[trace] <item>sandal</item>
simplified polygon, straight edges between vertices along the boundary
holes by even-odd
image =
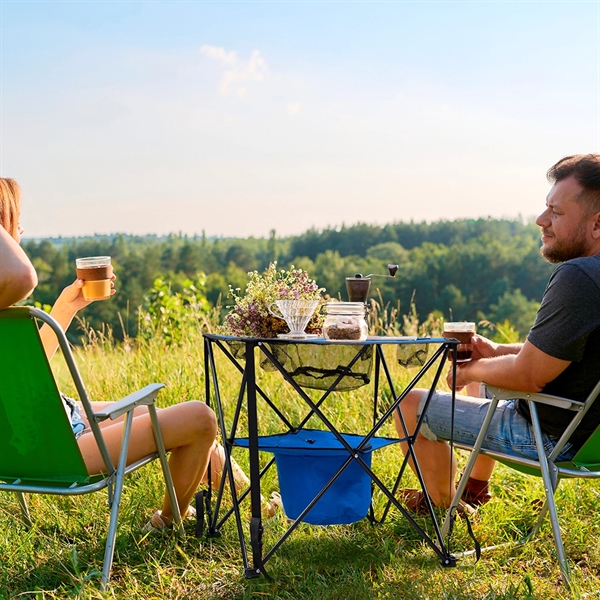
[[[417,515],[428,515],[429,513],[428,507],[424,492],[422,490],[409,488],[399,490],[398,495],[399,499],[404,503],[406,508],[411,512]],[[462,515],[472,516],[476,513],[476,509],[470,504],[461,499],[457,508],[457,512]]]
[[[168,530],[172,530],[173,526],[172,522],[168,523],[163,519],[161,511],[159,510],[154,513],[149,521],[142,527],[141,531],[143,535],[161,532]],[[182,519],[192,519],[196,517],[196,509],[190,505],[185,513],[182,517]]]
[[[275,516],[279,509],[283,510],[283,506],[281,497],[278,492],[273,492],[270,497],[269,501],[268,501],[261,497],[262,503],[261,501],[262,509],[265,513],[265,518],[269,519]]]

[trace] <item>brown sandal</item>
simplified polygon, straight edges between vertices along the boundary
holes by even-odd
[[[407,488],[399,490],[398,495],[399,499],[404,503],[407,509],[417,515],[428,515],[429,513],[428,507],[424,492],[418,489]],[[472,516],[475,514],[476,510],[471,504],[461,499],[457,508],[457,512],[461,515]]]

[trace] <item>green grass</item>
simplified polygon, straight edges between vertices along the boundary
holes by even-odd
[[[222,527],[220,538],[196,539],[191,522],[187,526],[188,536],[182,541],[169,534],[141,538],[140,529],[160,502],[163,491],[159,466],[149,465],[126,480],[110,590],[104,596],[98,589],[108,518],[105,493],[77,498],[30,496],[30,506],[35,527],[29,532],[21,522],[17,500],[7,493],[0,494],[0,598],[139,598],[150,600],[159,598],[352,600],[383,599],[512,600],[560,598],[600,598],[600,489],[592,482],[563,482],[557,491],[567,554],[573,570],[574,589],[569,591],[562,583],[555,558],[551,530],[548,521],[534,542],[522,547],[511,546],[485,554],[477,564],[471,556],[458,560],[458,568],[442,569],[436,556],[401,515],[393,510],[385,523],[373,527],[366,519],[349,526],[314,527],[303,523],[266,564],[272,578],[244,579],[239,544],[233,518]],[[162,406],[204,396],[204,378],[201,336],[188,337],[184,346],[165,348],[157,338],[137,347],[130,341],[118,347],[103,338],[79,352],[77,359],[92,399],[117,399],[152,381],[167,384],[157,403]],[[533,499],[543,497],[541,482],[499,466],[492,481],[494,499],[473,518],[474,531],[483,544],[517,540],[534,523]],[[368,387],[331,397],[327,410],[344,431],[354,431],[369,426]],[[275,374],[265,374],[260,383],[291,414],[301,414],[301,409],[290,390]],[[374,470],[388,482],[399,460],[399,448],[393,445],[374,454]],[[240,379],[234,370],[219,361],[225,372],[221,391],[231,411]],[[265,523],[265,549],[286,530],[287,522],[282,514]],[[454,551],[471,548],[464,522],[458,522],[453,540]],[[265,432],[277,432],[277,422],[260,406],[260,420]],[[66,382],[66,373],[57,356],[55,369],[65,392],[75,393]],[[274,471],[265,478],[265,492],[278,488]],[[247,469],[247,454],[237,449],[236,458]],[[398,368],[393,374],[404,384],[408,374]],[[432,533],[428,518],[420,518],[421,525]],[[381,507],[382,498],[375,496],[376,506]],[[391,426],[381,433],[392,434]]]

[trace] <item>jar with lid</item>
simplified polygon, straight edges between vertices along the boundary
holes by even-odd
[[[367,338],[368,332],[368,326],[365,318],[366,310],[365,304],[361,302],[331,302],[324,305],[325,318],[323,326],[323,338],[332,341],[363,341]]]

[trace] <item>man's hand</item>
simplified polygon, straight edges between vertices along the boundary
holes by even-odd
[[[462,390],[466,385],[474,381],[473,379],[469,378],[469,371],[468,367],[474,360],[468,362],[462,363],[457,363],[456,374],[456,382],[453,381],[453,370],[451,366],[447,374],[446,380],[449,387],[451,390],[454,383],[456,384],[455,390],[458,392]]]
[[[472,338],[471,342],[473,349],[472,357],[474,360],[491,358],[499,356],[514,354],[518,354],[524,344],[519,343],[511,344],[502,344],[496,343],[480,335],[475,334]]]
[[[476,334],[472,336],[471,342],[473,350],[472,359],[475,360],[483,358],[489,358],[497,355],[499,344],[496,343],[480,335]]]

